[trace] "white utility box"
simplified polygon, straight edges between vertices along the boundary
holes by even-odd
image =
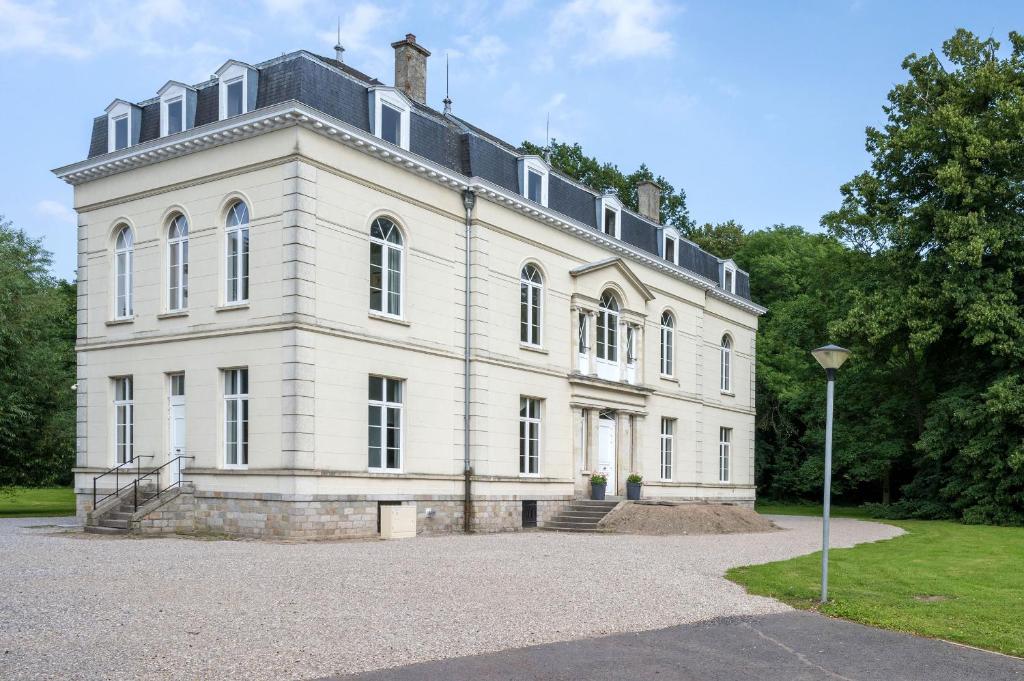
[[[380,510],[381,514],[381,539],[392,539],[411,538],[416,536],[417,508],[415,504],[407,505],[382,506]]]

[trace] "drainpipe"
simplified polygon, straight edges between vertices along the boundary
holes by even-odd
[[[464,332],[464,489],[464,531],[469,534],[472,530],[472,512],[471,489],[472,470],[470,452],[470,369],[471,359],[470,355],[471,345],[471,237],[472,213],[476,200],[475,192],[467,188],[463,193],[463,202],[465,210],[465,260],[464,289],[465,293]]]

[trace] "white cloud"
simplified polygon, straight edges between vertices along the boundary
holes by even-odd
[[[89,50],[68,39],[67,32],[71,23],[69,19],[60,15],[52,2],[44,2],[33,6],[9,0],[0,0],[0,36],[4,36],[0,43],[0,52],[28,52],[44,51],[55,55],[80,59],[89,55]]]
[[[606,61],[665,56],[669,54],[673,45],[672,35],[665,27],[668,17],[679,9],[662,0],[632,0],[625,2],[618,0],[572,0],[555,13],[551,28],[551,38],[557,44],[576,44],[579,48],[574,58],[577,63],[590,64]]]
[[[372,75],[374,70],[379,70],[378,78],[386,79],[393,54],[389,43],[403,36],[392,36],[389,41],[382,32],[387,26],[392,25],[397,17],[394,12],[387,12],[379,6],[366,2],[357,5],[342,16],[341,31],[341,43],[350,57],[358,55],[357,59],[364,69]],[[337,40],[337,28],[319,33],[319,37],[322,43],[332,48]],[[333,52],[324,51],[333,56]]]
[[[263,0],[263,4],[269,14],[295,14],[305,9],[308,0]]]
[[[65,225],[77,226],[77,217],[74,211],[68,206],[55,200],[41,200],[35,206],[35,210],[37,214],[46,219],[55,223],[61,223]]]

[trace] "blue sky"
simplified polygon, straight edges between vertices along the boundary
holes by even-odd
[[[839,204],[838,186],[867,166],[863,128],[883,121],[882,106],[890,86],[905,79],[899,65],[906,54],[934,50],[960,26],[1005,42],[1008,30],[1024,30],[1024,6],[1019,2],[888,2],[877,0],[782,2],[671,2],[664,0],[573,0],[558,2],[541,0],[398,2],[283,0],[196,3],[183,0],[117,0],[61,2],[0,1],[0,83],[4,104],[0,109],[4,161],[0,166],[0,212],[53,250],[55,275],[73,277],[76,245],[71,190],[48,171],[85,157],[91,122],[115,97],[138,101],[152,97],[166,80],[203,81],[229,57],[255,63],[300,48],[331,56],[340,15],[346,62],[390,84],[393,74],[391,43],[411,31],[430,51],[427,100],[439,109],[444,95],[444,54],[449,53],[455,113],[517,145],[525,139],[543,143],[547,114],[554,138],[580,142],[588,153],[630,172],[642,162],[687,192],[692,216],[700,222],[735,219],[751,229],[781,222],[817,229],[820,215]]]

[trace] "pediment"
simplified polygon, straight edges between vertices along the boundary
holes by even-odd
[[[616,256],[604,259],[576,267],[569,272],[576,281],[576,288],[577,292],[593,298],[599,298],[605,286],[612,284],[618,287],[627,299],[624,303],[630,307],[636,307],[633,301],[646,303],[654,299],[654,294],[622,259]]]

